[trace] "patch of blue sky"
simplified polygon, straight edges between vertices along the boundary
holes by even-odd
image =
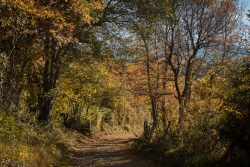
[[[249,13],[248,10],[250,10],[250,0],[239,0],[240,4],[243,4],[244,11],[243,14],[243,18],[244,22],[250,22],[248,17],[245,15]]]

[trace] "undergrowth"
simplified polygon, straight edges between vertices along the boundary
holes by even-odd
[[[178,142],[166,143],[159,142],[159,140],[155,140],[151,142],[147,141],[143,136],[136,140],[134,144],[131,149],[136,153],[147,159],[151,160],[155,163],[161,166],[168,167],[236,167],[234,166],[246,167],[250,166],[249,161],[246,161],[246,158],[238,159],[229,159],[223,162],[220,161],[222,154],[216,150],[212,149],[208,151],[199,150],[192,146],[195,144],[199,145],[196,140],[194,140],[186,146],[182,147],[178,147]]]
[[[62,125],[54,122],[48,124],[44,124],[37,122],[31,114],[28,114],[20,116],[6,115],[6,113],[0,110],[0,166],[7,166],[44,167],[54,166],[55,167],[68,166],[67,157],[67,145],[73,145],[75,141],[77,134],[64,128]]]

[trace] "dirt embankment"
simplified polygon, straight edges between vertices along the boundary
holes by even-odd
[[[132,143],[135,138],[134,134],[124,134],[122,135],[108,135],[100,137],[95,136],[89,139],[83,140],[76,145],[71,148],[69,152],[70,162],[70,166],[75,167],[156,167],[150,161],[143,159],[136,155],[132,153],[128,150]]]

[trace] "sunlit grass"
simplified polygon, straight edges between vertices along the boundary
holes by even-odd
[[[16,166],[37,167],[60,166],[67,166],[68,164],[66,156],[67,152],[68,146],[75,144],[77,138],[79,138],[79,134],[73,131],[68,131],[62,126],[54,122],[47,125],[39,123],[35,121],[30,120],[30,122],[19,122],[12,116],[7,116],[4,112],[0,111],[0,121],[1,125],[0,132],[0,166]]]

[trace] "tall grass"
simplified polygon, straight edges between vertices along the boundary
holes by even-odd
[[[67,157],[67,145],[73,144],[75,140],[76,134],[73,132],[67,131],[64,127],[57,123],[44,124],[36,122],[32,115],[28,114],[20,116],[11,116],[0,110],[0,166],[20,166],[31,167],[68,166]]]

